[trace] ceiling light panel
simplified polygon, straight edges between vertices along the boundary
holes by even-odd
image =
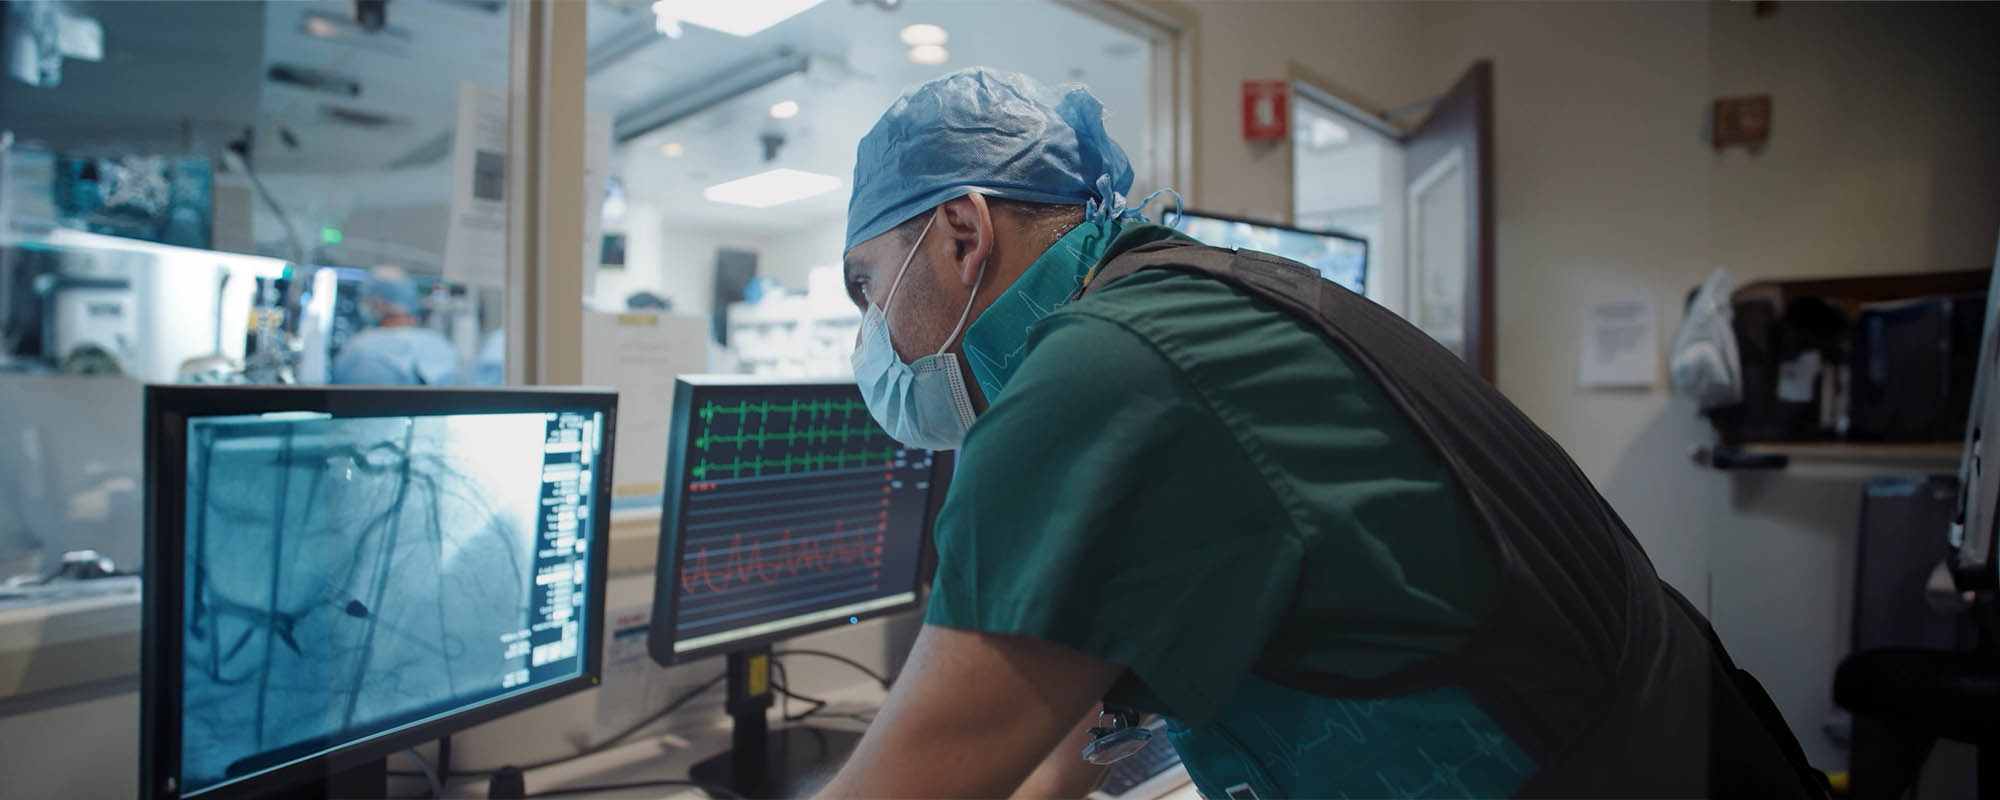
[[[907,26],[901,30],[900,38],[903,43],[910,46],[922,46],[927,45],[940,46],[948,43],[948,35],[944,28],[934,24],[922,23]]]
[[[656,16],[656,26],[664,32],[684,22],[741,37],[749,37],[819,4],[824,0],[660,0],[651,6]]]
[[[768,208],[820,195],[832,191],[842,182],[835,176],[785,168],[778,168],[761,173],[711,186],[704,190],[704,197],[712,202],[755,208]]]

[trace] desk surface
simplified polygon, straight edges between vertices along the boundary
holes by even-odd
[[[694,764],[729,748],[730,724],[726,717],[711,728],[684,735],[670,734],[649,736],[591,756],[529,772],[524,779],[530,797],[539,792],[657,780],[685,779]],[[879,701],[880,691],[868,683],[856,688],[827,694],[827,712],[834,714],[872,712]],[[690,800],[708,796],[693,787],[664,787],[607,792],[604,796]],[[486,796],[485,779],[461,779],[448,788],[447,796],[477,798]],[[865,730],[865,723],[844,716],[813,717],[812,726],[859,732]],[[1149,799],[1135,797],[1128,800],[1196,800],[1200,797],[1192,783],[1184,781],[1172,790]],[[782,724],[774,716],[772,725]]]

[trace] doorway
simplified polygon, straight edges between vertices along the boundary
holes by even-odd
[[[1493,251],[1492,65],[1483,61],[1474,64],[1449,90],[1436,98],[1413,104],[1424,116],[1414,127],[1404,128],[1308,83],[1293,83],[1293,205],[1295,226],[1347,233],[1369,241],[1367,298],[1401,315],[1471,364],[1486,380],[1494,380]]]

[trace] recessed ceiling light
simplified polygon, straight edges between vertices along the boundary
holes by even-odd
[[[684,155],[684,147],[682,143],[678,142],[666,142],[660,146],[660,153],[663,157],[670,158],[676,158]]]
[[[945,45],[948,40],[948,34],[943,28],[935,24],[919,23],[904,27],[901,31],[900,38],[903,43],[911,46],[934,45]]]
[[[909,59],[915,63],[928,66],[941,64],[949,59],[949,52],[941,45],[919,45],[911,48],[909,52]]]
[[[797,116],[800,110],[799,104],[792,100],[783,100],[772,105],[769,110],[770,116],[775,119],[790,119]]]
[[[312,36],[322,38],[330,38],[342,34],[342,27],[332,20],[320,15],[309,14],[304,18],[304,31]]]
[[[841,180],[835,176],[784,168],[780,168],[711,186],[704,190],[704,197],[712,202],[758,208],[767,208],[819,195],[833,190],[839,186]]]
[[[657,30],[672,37],[679,37],[679,23],[693,24],[741,37],[751,36],[819,4],[824,0],[659,0],[652,4]]]

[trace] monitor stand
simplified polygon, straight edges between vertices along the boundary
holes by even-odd
[[[342,770],[328,772],[324,776],[311,779],[303,785],[297,786],[289,796],[317,800],[345,800],[349,798],[379,798],[388,796],[388,771],[386,758],[368,760]]]
[[[774,700],[770,683],[771,652],[768,646],[727,655],[727,711],[733,719],[732,750],[697,763],[689,773],[694,781],[722,786],[746,798],[800,797],[813,794],[833,777],[861,736],[855,733],[799,726],[770,731],[766,715]]]

